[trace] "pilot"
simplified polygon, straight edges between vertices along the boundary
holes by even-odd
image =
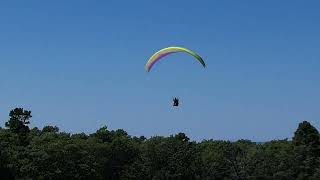
[[[179,106],[179,99],[175,97],[173,100],[173,106]]]

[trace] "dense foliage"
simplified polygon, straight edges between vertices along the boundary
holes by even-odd
[[[129,136],[124,130],[108,130],[106,126],[101,128],[94,133],[89,135],[83,133],[75,134],[60,132],[58,127],[46,126],[41,130],[37,128],[29,129],[28,125],[31,117],[31,111],[27,111],[22,108],[16,108],[9,113],[9,118],[4,128],[0,128],[0,179],[106,179],[115,180],[119,179],[148,180],[159,180],[172,179],[191,180],[232,179],[236,180],[259,179],[263,180],[276,179],[291,180],[295,179],[304,180],[320,180],[320,146],[319,133],[316,128],[306,121],[299,124],[292,141],[287,139],[261,143],[255,143],[248,140],[241,140],[234,142],[227,141],[207,140],[200,142],[193,142],[183,133],[165,137],[158,136],[149,138]]]

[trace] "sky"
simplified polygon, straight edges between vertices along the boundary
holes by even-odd
[[[203,0],[199,1],[183,0],[171,1],[167,0],[155,1],[145,0],[131,1],[111,0],[105,1],[89,0],[25,1],[0,1],[0,126],[4,127],[9,111],[18,106],[32,111],[31,127],[42,127],[48,125],[56,125],[63,131],[74,133],[93,133],[102,126],[106,126],[110,129],[123,129],[133,136],[167,136],[184,131],[192,140],[214,139],[227,140],[248,139],[256,141],[291,138],[299,123],[306,119],[320,129],[320,82],[320,22],[319,1],[313,0],[306,1],[284,0],[256,1],[252,0],[234,1]],[[193,50],[202,56],[208,66],[204,69],[193,57],[183,53],[173,54],[164,58],[154,66],[150,73],[145,73],[144,64],[154,52],[168,46],[182,46]],[[177,108],[172,107],[172,97],[179,97],[182,105]]]

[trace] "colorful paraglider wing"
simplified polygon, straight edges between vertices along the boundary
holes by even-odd
[[[203,60],[199,55],[192,51],[186,48],[180,47],[169,47],[162,49],[157,52],[151,56],[147,63],[146,62],[145,68],[147,72],[149,72],[155,63],[159,61],[162,58],[170,54],[180,52],[185,52],[191,55],[197,59],[203,66],[204,67],[206,66],[204,61]]]

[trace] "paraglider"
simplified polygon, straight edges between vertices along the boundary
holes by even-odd
[[[198,54],[191,50],[183,47],[168,47],[160,50],[155,53],[150,57],[145,66],[145,70],[148,72],[150,72],[150,71],[154,65],[155,64],[161,59],[166,56],[170,54],[180,52],[184,52],[189,54],[199,61],[201,65],[202,65],[205,69],[206,65],[204,61]],[[179,100],[178,98],[174,98],[173,101],[173,106],[177,107],[178,105],[179,107]]]

